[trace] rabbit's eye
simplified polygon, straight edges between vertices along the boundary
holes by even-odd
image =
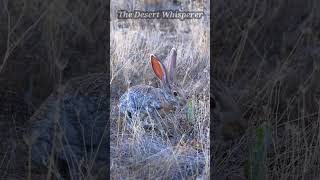
[[[177,96],[178,94],[175,90],[173,93],[174,96]]]

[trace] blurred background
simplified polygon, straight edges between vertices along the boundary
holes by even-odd
[[[211,18],[212,62],[213,77],[216,82],[211,89],[216,101],[214,109],[214,133],[212,154],[211,173],[217,179],[319,179],[319,84],[319,64],[320,60],[319,37],[319,1],[313,0],[307,1],[293,0],[243,1],[226,0],[212,2]],[[215,128],[222,123],[224,131],[216,134]],[[239,125],[246,128],[243,132],[239,132]]]
[[[78,1],[64,0],[0,0],[0,105],[0,179],[27,179],[28,170],[28,150],[26,146],[23,142],[23,133],[25,130],[25,125],[31,116],[38,108],[41,104],[59,85],[64,83],[71,78],[90,73],[100,72],[104,72],[109,62],[107,58],[108,30],[109,23],[107,22],[109,2],[102,0],[94,0],[90,1],[82,0]],[[45,178],[46,170],[32,168],[33,179],[41,179]]]

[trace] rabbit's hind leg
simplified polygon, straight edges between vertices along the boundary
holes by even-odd
[[[147,114],[146,113],[138,112],[132,113],[128,111],[127,110],[127,114],[125,116],[127,129],[130,131],[131,131],[140,126],[139,124],[144,123],[147,116]]]
[[[155,124],[154,119],[154,115],[153,110],[149,109],[147,109],[147,110],[143,118],[144,119],[141,119],[143,123],[143,127],[144,129],[149,131],[154,129]]]
[[[162,128],[162,123],[163,119],[162,118],[159,114],[158,110],[154,110],[154,111],[148,113],[148,116],[144,122],[144,129],[149,130],[147,131],[152,131],[157,132],[157,134],[165,135],[165,131],[163,127]]]
[[[130,111],[126,111],[124,119],[125,121],[124,120],[125,125],[129,130],[132,129],[133,129],[134,125],[133,119],[133,115]]]
[[[125,118],[127,124],[130,128],[132,125],[132,123],[133,119],[132,121],[133,116],[132,118],[133,114],[129,111],[126,111]]]

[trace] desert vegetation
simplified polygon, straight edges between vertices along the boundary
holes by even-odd
[[[0,90],[1,109],[0,107],[1,131],[0,155],[1,159],[0,174],[1,179],[47,179],[58,177],[55,161],[52,157],[51,166],[37,166],[31,160],[29,139],[26,135],[32,115],[37,111],[49,96],[66,84],[69,79],[87,74],[104,72],[107,68],[107,61],[108,25],[107,21],[109,3],[105,1],[76,1],[61,0],[51,1],[23,0],[13,1],[2,0],[0,4]],[[94,173],[98,178],[101,173]],[[104,168],[105,172],[109,168]]]
[[[318,101],[319,89],[319,24],[318,1],[303,2],[298,0],[289,1],[285,0],[275,1],[236,1],[228,0],[215,2],[211,11],[212,32],[211,37],[213,44],[211,59],[212,63],[213,77],[225,91],[212,92],[216,97],[216,116],[212,130],[217,134],[211,141],[213,145],[212,153],[211,173],[215,179],[319,179],[319,105]],[[220,134],[213,130],[218,126],[229,121],[234,122],[243,121],[247,128],[243,133],[234,133],[239,128],[233,128],[235,123],[224,125],[225,129],[231,129],[234,134],[223,131]],[[218,90],[217,85],[211,84],[214,89]],[[225,101],[219,103],[219,99]]]
[[[76,1],[66,0],[0,0],[0,179],[67,179],[64,171],[56,167],[66,167],[66,164],[58,164],[52,155],[50,166],[38,166],[32,162],[29,140],[25,135],[28,130],[30,120],[51,95],[60,101],[69,92],[79,95],[88,94],[97,97],[102,94],[104,98],[110,100],[110,110],[109,130],[110,140],[110,168],[102,162],[93,165],[91,161],[81,161],[81,179],[104,179],[110,171],[111,179],[208,179],[210,175],[214,179],[319,179],[319,173],[319,27],[320,17],[318,9],[320,5],[317,0],[304,1],[296,0],[268,0],[264,1],[244,0],[218,0],[213,2],[193,0],[181,1],[128,1],[80,0]],[[119,98],[128,88],[138,84],[147,84],[157,87],[161,85],[149,65],[149,54],[153,53],[163,60],[173,46],[178,51],[177,76],[178,82],[187,92],[191,98],[181,111],[168,114],[163,120],[162,124],[166,131],[146,130],[138,120],[133,130],[127,129],[125,117],[118,110]],[[205,16],[200,20],[156,20],[136,19],[120,20],[116,18],[117,9],[136,10],[152,10],[165,8],[201,11],[205,11]],[[110,12],[110,40],[107,19]],[[110,57],[107,48],[110,41]]]
[[[210,2],[200,3],[192,1],[178,2],[165,1],[164,6],[155,2],[146,4],[142,1],[134,3],[125,1],[111,1],[111,29],[110,48],[111,64],[110,68],[111,80],[111,147],[111,178],[116,179],[193,179],[198,178],[209,179],[209,126],[210,122],[209,85],[210,80],[209,73],[210,68],[209,53],[209,9],[206,9]],[[149,57],[151,53],[156,55],[164,62],[171,48],[177,49],[177,82],[187,93],[191,97],[182,110],[172,113],[168,113],[161,123],[166,131],[160,133],[155,130],[148,131],[143,128],[143,124],[138,120],[131,131],[127,127],[124,115],[119,113],[118,103],[121,95],[130,87],[141,84],[151,85],[158,88],[161,84],[152,70]],[[117,19],[117,10],[125,10],[129,11],[138,10],[169,10],[178,8],[187,11],[204,11],[206,15],[203,19],[182,20],[176,19]]]
[[[70,1],[66,0],[46,1],[10,1],[2,0],[1,5],[1,83],[1,101],[3,102],[1,110],[1,177],[15,179],[55,179],[68,178],[69,163],[61,165],[60,152],[66,144],[61,139],[68,130],[61,134],[59,130],[70,126],[63,125],[65,113],[78,116],[80,122],[86,121],[76,108],[90,108],[92,101],[86,97],[108,96],[107,88],[111,88],[110,102],[110,137],[111,179],[144,178],[171,178],[179,179],[197,177],[207,178],[209,169],[209,16],[200,21],[182,21],[178,20],[166,21],[115,21],[115,11],[108,12],[109,3],[105,1]],[[169,116],[164,120],[164,124],[169,127],[167,132],[161,135],[136,127],[135,131],[129,133],[125,128],[125,122],[119,114],[117,107],[119,97],[128,87],[138,84],[151,84],[158,87],[158,81],[148,67],[148,55],[153,52],[163,60],[172,46],[178,50],[178,59],[177,76],[181,85],[188,90],[188,94],[192,97],[183,111]],[[106,177],[109,171],[106,164],[94,164],[86,159],[92,155],[84,153],[83,158],[73,169],[80,173],[79,179],[100,179]],[[30,126],[31,132],[40,132],[46,140],[39,140],[44,145],[50,144],[46,162],[38,164],[33,161],[38,157],[42,157],[42,153],[37,154],[33,152],[33,136],[29,136]],[[149,9],[142,2],[130,3],[123,1],[111,3],[112,8],[134,9]],[[176,8],[180,6],[186,9],[203,9],[205,5],[191,2],[174,2],[171,6]],[[112,21],[111,26],[110,57],[107,56],[108,30],[107,13],[111,13]],[[152,8],[162,7],[157,3],[151,3]],[[110,70],[110,76],[105,75],[106,68]],[[103,112],[109,112],[106,107]]]

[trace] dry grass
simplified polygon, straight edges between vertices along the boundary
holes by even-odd
[[[233,98],[243,117],[249,124],[246,134],[231,142],[216,141],[213,151],[214,159],[211,169],[216,179],[223,179],[233,174],[244,176],[245,164],[248,159],[249,148],[256,136],[255,131],[262,123],[266,123],[271,129],[271,138],[266,144],[268,151],[266,162],[266,179],[319,179],[319,173],[319,96],[319,68],[319,34],[316,30],[319,25],[319,14],[315,12],[319,7],[318,1],[310,1],[306,3],[297,0],[289,1],[236,1],[229,0],[216,2],[213,9],[215,13],[212,20],[214,26],[212,39],[215,43],[214,56],[214,77],[230,91],[229,96]]]
[[[250,147],[254,147],[255,132],[261,124],[267,124],[271,131],[270,140],[265,142],[267,147],[266,174],[267,179],[319,179],[319,127],[319,50],[319,2],[315,0],[305,2],[297,0],[272,0],[268,1],[240,0],[215,0],[211,14],[212,23],[213,57],[213,66],[209,67],[209,2],[187,0],[179,3],[184,10],[205,10],[206,17],[200,20],[116,20],[116,9],[125,9],[129,10],[155,8],[152,1],[112,1],[111,44],[110,60],[105,58],[105,29],[108,24],[106,20],[105,0],[79,1],[60,0],[50,1],[40,1],[0,0],[0,93],[1,103],[1,136],[0,171],[1,178],[24,179],[28,177],[42,180],[48,176],[48,171],[28,166],[28,149],[22,142],[22,133],[28,120],[32,114],[52,91],[71,78],[91,72],[102,72],[110,61],[111,91],[111,178],[116,179],[139,179],[147,177],[151,179],[186,176],[207,179],[210,170],[215,179],[224,179],[232,177],[238,179],[245,177],[245,165],[249,157]],[[133,132],[126,131],[125,122],[117,107],[119,97],[131,86],[141,84],[160,85],[149,66],[148,55],[153,53],[164,59],[172,46],[178,50],[178,74],[179,84],[190,94],[189,114],[184,111],[170,114],[164,120],[163,127],[167,126],[164,133],[145,131],[138,122]],[[225,113],[226,117],[245,120],[249,124],[245,134],[228,141],[216,136],[209,140],[209,112],[214,113],[209,106],[209,69],[213,71],[214,79],[228,91],[223,92],[232,100],[232,106],[240,111],[240,115],[222,109],[219,115]],[[218,115],[214,114],[213,124],[219,127]],[[163,1],[159,7],[165,8],[170,1]],[[211,164],[209,162],[209,153],[213,157]],[[209,141],[213,148],[209,152]],[[148,6],[144,6],[143,2],[148,2]]]
[[[26,126],[31,116],[38,108],[41,103],[51,94],[53,89],[55,89],[63,84],[72,77],[78,76],[92,72],[102,72],[105,68],[105,61],[106,28],[108,24],[105,21],[107,10],[108,2],[103,0],[81,1],[57,0],[52,1],[24,0],[0,0],[0,90],[1,94],[0,98],[3,103],[0,112],[1,144],[0,148],[2,153],[0,155],[1,162],[0,167],[0,178],[23,179],[42,179],[49,178],[56,175],[56,170],[53,166],[55,162],[52,161],[52,167],[41,169],[31,165],[31,161],[29,149],[23,141],[23,134],[26,130]]]
[[[201,177],[207,180],[209,173],[209,69],[209,28],[208,13],[206,19],[181,21],[177,20],[117,20],[116,15],[117,9],[136,10],[145,10],[145,6],[139,0],[133,3],[124,1],[111,1],[111,26],[111,98],[112,103],[111,118],[111,179],[166,179],[170,178],[179,179]],[[148,60],[149,54],[154,53],[163,60],[173,46],[178,50],[177,65],[177,76],[178,82],[187,92],[191,97],[192,114],[188,119],[186,111],[169,114],[163,121],[162,125],[168,128],[161,135],[154,131],[146,132],[138,122],[132,132],[127,131],[123,125],[124,117],[120,115],[117,106],[119,97],[129,87],[140,84],[149,84],[158,87],[159,83],[153,73]],[[199,8],[191,8],[190,1],[180,5],[186,10],[204,10],[205,4],[197,4]]]

